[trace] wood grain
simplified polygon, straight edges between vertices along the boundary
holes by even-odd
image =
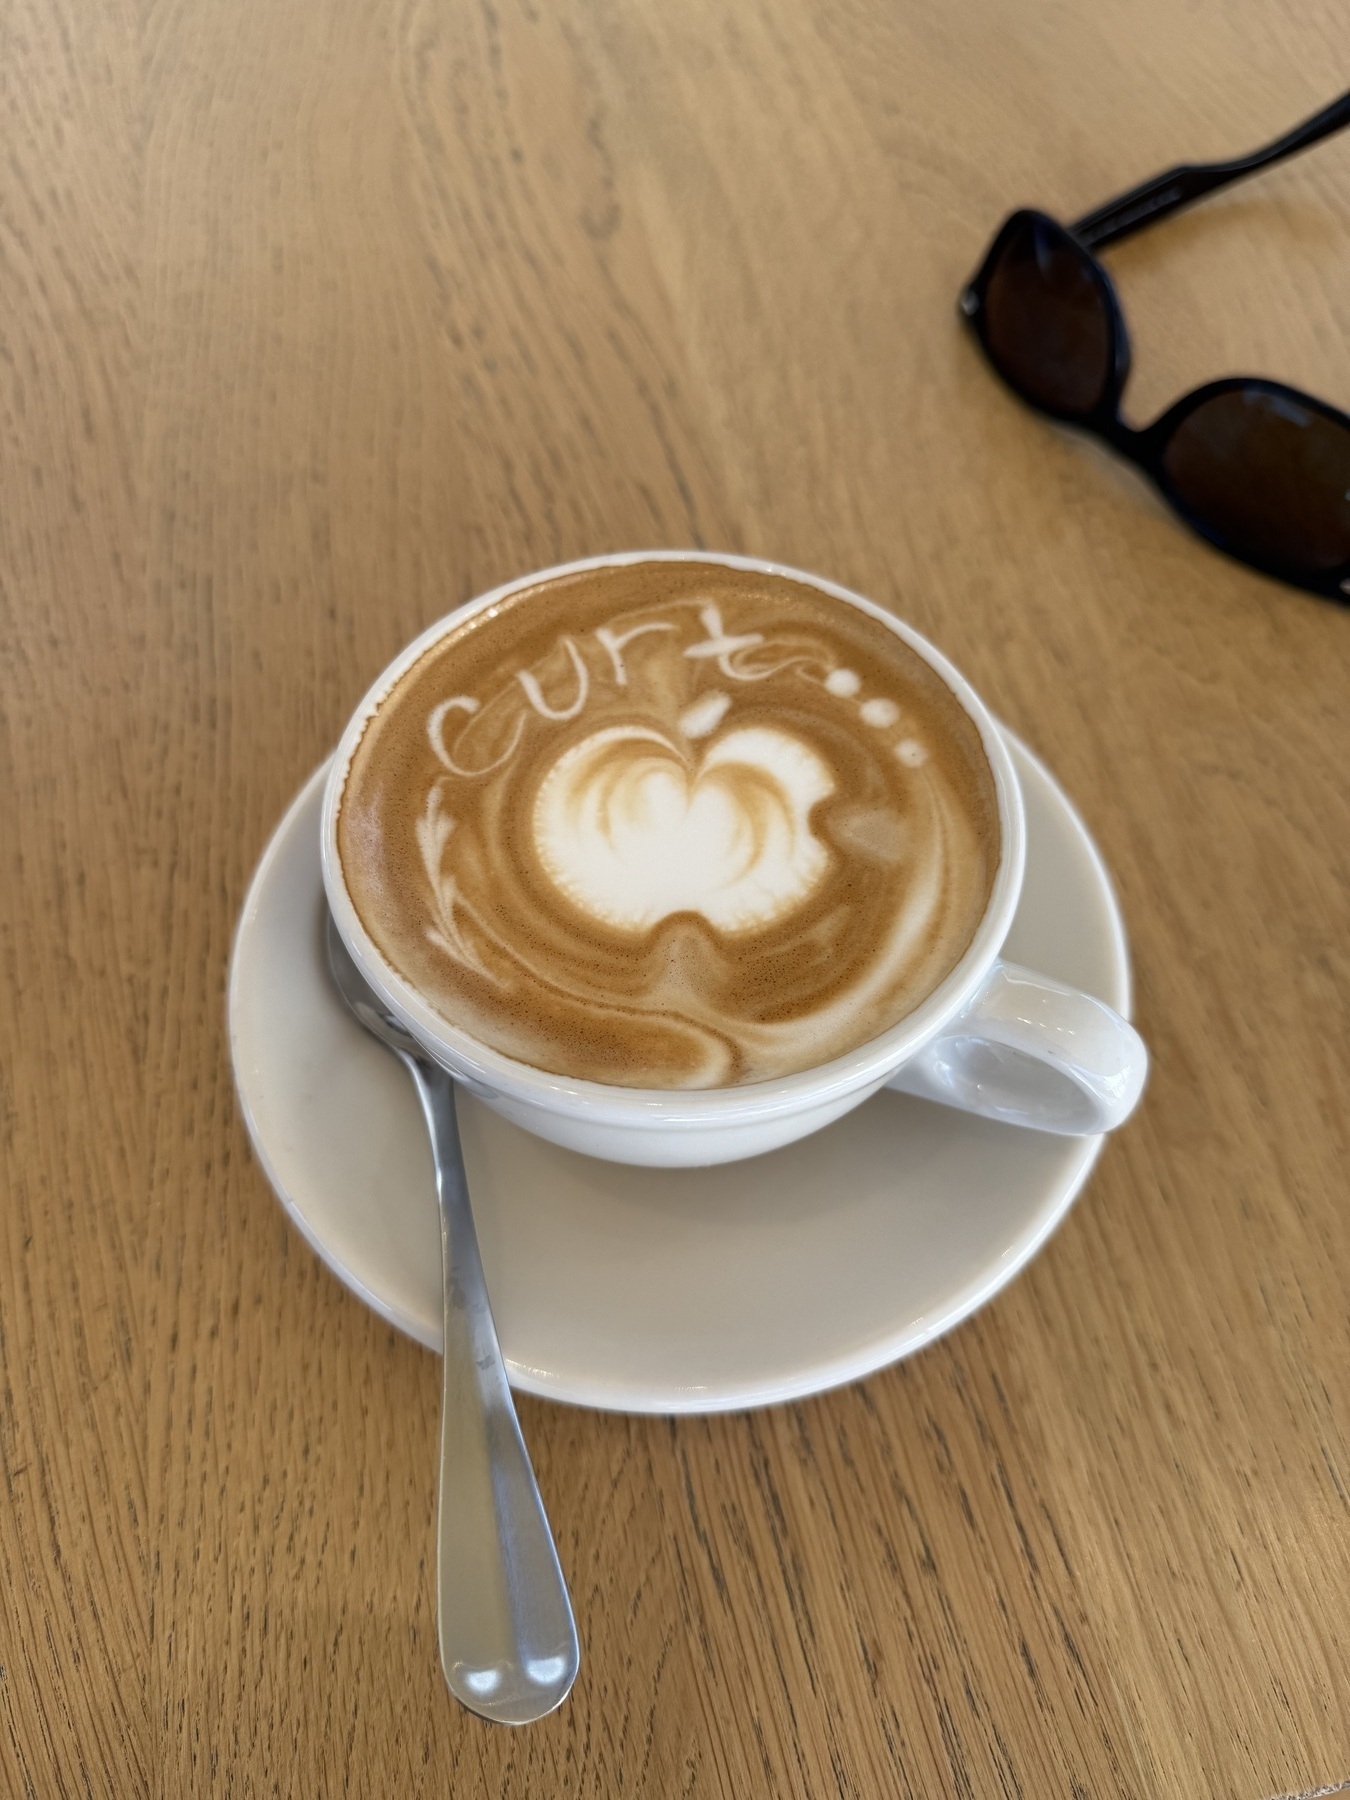
[[[1069,217],[1161,166],[1250,147],[1328,99],[1350,71],[1338,1],[907,6],[771,4],[286,0],[248,9],[188,0],[13,0],[0,11],[0,792],[4,1051],[0,1087],[0,1793],[19,1795],[1125,1796],[1267,1800],[1350,1778],[1350,1217],[1346,1203],[1350,969],[1350,616],[1228,564],[1185,534],[1128,472],[1020,408],[991,378],[954,320],[953,298],[1004,211],[1030,201]],[[1106,850],[1132,933],[1153,1085],[1053,1244],[986,1312],[908,1363],[805,1405],[712,1420],[631,1420],[523,1402],[522,1416],[578,1607],[586,1660],[572,1700],[542,1727],[505,1735],[455,1710],[436,1672],[431,1556],[438,1366],[343,1291],[283,1222],[233,1104],[222,1004],[231,932],[250,871],[280,813],[376,670],[425,623],[498,579],[566,557],[644,543],[737,548],[820,570],[891,603],[936,639],[1064,778]],[[1341,139],[1112,253],[1135,341],[1134,412],[1233,368],[1277,374],[1350,406],[1350,139]]]

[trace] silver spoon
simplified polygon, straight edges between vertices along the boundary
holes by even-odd
[[[444,1297],[444,1348],[438,1517],[438,1638],[447,1686],[466,1708],[489,1720],[510,1724],[530,1723],[557,1708],[572,1687],[579,1665],[579,1645],[570,1600],[511,1396],[484,1282],[458,1134],[453,1078],[427,1056],[364,980],[328,913],[326,931],[328,963],[340,995],[359,1022],[399,1056],[413,1077],[430,1134],[440,1207]]]

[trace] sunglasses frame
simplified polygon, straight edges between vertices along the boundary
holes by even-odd
[[[1195,515],[1169,481],[1164,464],[1165,450],[1176,430],[1197,408],[1219,395],[1238,391],[1278,396],[1314,412],[1350,433],[1350,414],[1285,383],[1258,376],[1223,377],[1187,392],[1146,427],[1133,428],[1121,416],[1121,404],[1131,365],[1130,338],[1122,306],[1111,277],[1095,253],[1096,247],[1119,240],[1212,191],[1308,146],[1350,123],[1349,93],[1265,149],[1229,163],[1177,167],[1137,187],[1069,227],[1036,209],[1020,209],[1004,220],[978,270],[961,293],[959,312],[976,336],[992,368],[1020,399],[1045,415],[1097,437],[1141,470],[1184,524],[1224,554],[1298,588],[1344,603],[1350,603],[1350,559],[1332,571],[1316,572],[1278,558],[1255,555],[1226,541],[1224,534]],[[1086,412],[1061,409],[1027,397],[1001,371],[989,344],[985,298],[990,279],[1012,236],[1033,223],[1061,235],[1081,256],[1098,289],[1111,330],[1111,370],[1098,403]]]

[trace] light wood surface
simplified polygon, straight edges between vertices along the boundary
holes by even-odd
[[[1029,202],[1070,217],[1169,162],[1246,150],[1350,82],[1343,0],[880,3],[272,0],[266,5],[15,0],[0,9],[0,1008],[0,1792],[6,1795],[1045,1796],[1260,1800],[1350,1780],[1350,1042],[1350,614],[1264,581],[1206,550],[1110,459],[1023,411],[990,376],[954,319],[954,296],[1005,210]],[[520,1407],[579,1612],[584,1669],[560,1715],[510,1735],[458,1712],[437,1673],[431,1560],[439,1366],[344,1292],[287,1225],[251,1155],[233,1097],[222,1004],[231,932],[249,874],[279,815],[377,669],[426,622],[509,574],[615,546],[731,547],[820,570],[895,606],[938,642],[1065,780],[1106,851],[1130,927],[1153,1084],[1053,1243],[996,1303],[934,1348],[853,1388],[770,1413],[676,1422]],[[1276,373],[1350,407],[1350,134],[1112,254],[1135,337],[1135,412],[1230,369]]]

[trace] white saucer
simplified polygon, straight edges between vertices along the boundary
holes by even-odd
[[[635,1412],[703,1412],[781,1402],[861,1377],[931,1341],[988,1300],[1029,1260],[1061,1220],[1096,1159],[1101,1139],[1071,1140],[998,1124],[895,1094],[880,1094],[828,1129],[779,1153],[707,1170],[636,1169],[587,1159],[536,1140],[462,1094],[460,1112],[470,1188],[498,1330],[513,1386],[561,1401]],[[321,951],[320,769],[292,805],[266,850],[248,894],[234,947],[229,996],[231,1047],[242,1108],[259,1160],[299,1230],[338,1277],[390,1322],[432,1348],[441,1346],[440,1248],[430,1155],[412,1086],[398,1062],[355,1024],[330,989]],[[1027,878],[1006,954],[1086,990],[1127,1014],[1131,987],[1125,936],[1107,874],[1082,823],[1045,768],[1009,738],[1027,802]]]

